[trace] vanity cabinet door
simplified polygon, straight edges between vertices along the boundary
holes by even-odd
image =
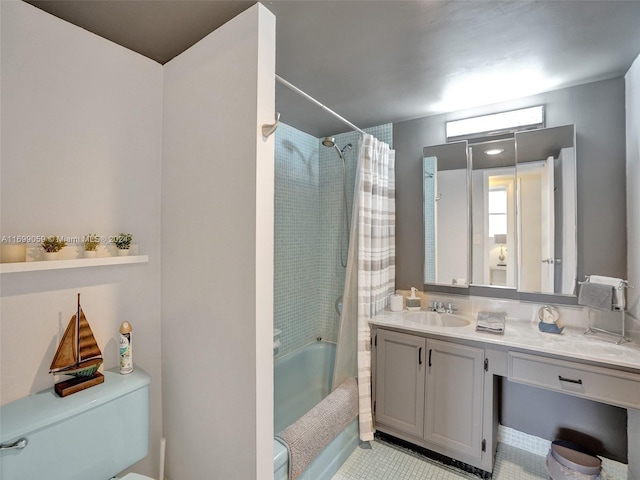
[[[484,349],[427,339],[427,367],[425,441],[443,448],[446,455],[466,461],[473,459],[480,460],[482,453],[483,372]]]
[[[378,330],[377,336],[376,359],[376,423],[382,424],[404,433],[422,439],[424,426],[425,377],[426,365],[426,339],[421,337],[383,330]]]

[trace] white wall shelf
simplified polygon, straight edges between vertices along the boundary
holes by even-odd
[[[144,263],[148,263],[149,258],[148,255],[130,255],[132,256],[109,257],[89,258],[71,259],[44,261],[37,261],[10,263],[0,264],[0,274],[37,271],[65,269],[129,264]]]

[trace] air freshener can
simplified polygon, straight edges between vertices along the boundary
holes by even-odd
[[[132,326],[127,322],[123,322],[120,327],[119,332],[119,344],[120,366],[120,374],[128,374],[133,371],[132,348]]]

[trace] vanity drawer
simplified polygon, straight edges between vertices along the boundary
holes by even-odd
[[[640,409],[640,374],[629,373],[613,369],[592,366],[578,363],[516,352],[509,352],[509,369],[508,376],[509,380],[578,396],[609,404],[630,408]]]

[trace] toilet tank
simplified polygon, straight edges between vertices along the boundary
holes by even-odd
[[[149,439],[149,392],[150,376],[138,367],[130,375],[120,375],[117,370],[104,372],[104,383],[63,398],[58,397],[52,389],[37,393],[0,407],[0,444],[5,445],[26,437],[28,444],[24,449],[0,450],[0,479],[5,480],[107,480],[147,456]]]

